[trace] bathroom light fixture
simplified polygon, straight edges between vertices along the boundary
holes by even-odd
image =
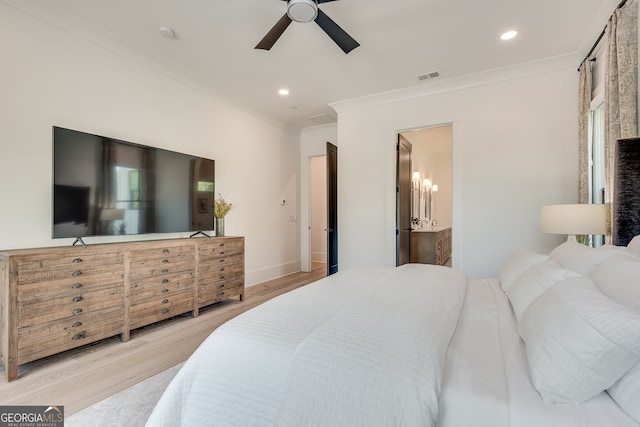
[[[279,89],[278,93],[283,96],[289,95],[289,93],[290,93],[288,89],[282,88],[283,89]]]

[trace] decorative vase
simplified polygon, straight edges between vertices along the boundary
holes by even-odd
[[[222,237],[225,235],[224,226],[224,217],[216,217],[215,220],[215,236],[218,237]]]

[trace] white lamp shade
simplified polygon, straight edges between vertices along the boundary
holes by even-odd
[[[553,205],[543,206],[541,212],[541,231],[545,233],[555,234],[576,235],[604,235],[606,231],[605,206],[602,204],[567,204],[563,205]]]

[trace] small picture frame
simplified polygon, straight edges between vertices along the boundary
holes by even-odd
[[[208,211],[207,203],[207,199],[201,198],[199,198],[198,201],[198,212],[201,213],[207,213]]]

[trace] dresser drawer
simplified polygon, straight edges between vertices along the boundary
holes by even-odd
[[[211,269],[218,268],[222,266],[237,264],[242,266],[244,268],[244,254],[235,254],[233,255],[228,255],[203,261],[201,260],[199,264],[199,271],[209,268]]]
[[[89,280],[97,276],[114,275],[122,277],[123,273],[123,269],[122,264],[110,264],[88,263],[84,262],[82,263],[65,265],[50,269],[28,270],[19,269],[17,275],[19,286],[23,286],[33,284],[37,287],[43,283],[47,283],[66,279]]]
[[[132,256],[130,260],[130,277],[134,279],[165,274],[170,273],[174,273],[187,270],[193,270],[195,265],[195,255],[192,246],[178,252],[174,247],[174,251],[163,255],[162,251],[157,251],[151,256]]]
[[[200,262],[231,255],[244,254],[244,246],[243,239],[239,238],[227,238],[229,239],[224,239],[210,243],[199,244],[198,254]]]
[[[234,263],[236,264],[199,267],[199,284],[206,284],[236,279],[244,276],[244,265],[241,263]]]
[[[78,270],[81,274],[73,274],[74,272],[67,272],[66,277],[45,282],[34,282],[18,285],[18,300],[21,301],[33,299],[39,299],[58,294],[71,292],[75,293],[88,291],[92,289],[109,285],[113,286],[122,285],[124,278],[124,274],[122,265],[116,266],[104,267],[100,269]]]
[[[122,264],[123,256],[121,251],[87,253],[83,250],[79,250],[72,253],[66,253],[60,256],[55,252],[50,253],[45,256],[41,254],[35,255],[24,255],[17,258],[17,263],[19,274],[26,280],[31,275],[37,276],[37,274],[41,272],[48,273],[52,270],[61,271],[73,271],[89,267],[109,266]],[[36,276],[33,280],[39,281]]]
[[[188,289],[192,289],[194,285],[194,272],[190,271],[185,271],[168,275],[164,276],[155,276],[139,279],[131,283],[130,288],[131,297],[135,304],[137,301],[145,299]]]
[[[122,307],[111,307],[102,310],[70,317],[51,322],[27,327],[19,329],[19,335],[18,356],[23,363],[63,351],[121,333],[123,328],[123,312]]]
[[[190,289],[183,291],[177,292],[170,295],[152,298],[138,304],[130,306],[130,327],[133,329],[190,311],[194,309],[194,291]]]
[[[46,298],[34,298],[30,300],[24,301],[20,304],[18,316],[18,325],[20,328],[70,317],[95,311],[110,307],[123,306],[123,285],[111,286],[84,291],[70,292]]]
[[[200,307],[214,303],[243,294],[244,290],[244,277],[238,279],[229,281],[209,284],[200,286],[198,292],[198,306]]]

